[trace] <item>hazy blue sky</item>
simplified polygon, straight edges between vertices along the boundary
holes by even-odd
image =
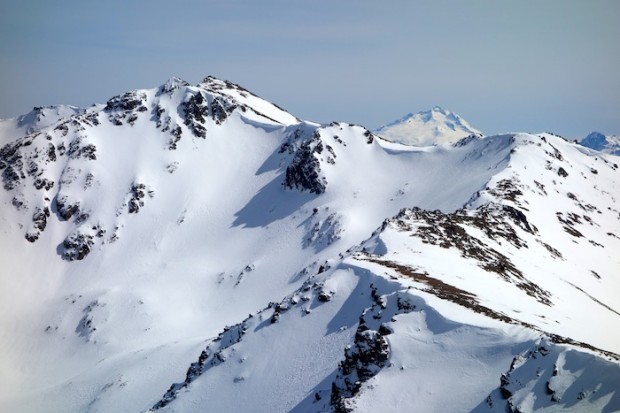
[[[157,87],[173,74],[195,84],[208,74],[236,82],[300,117],[323,122],[341,120],[376,127],[407,114],[439,105],[458,113],[485,133],[508,131],[549,131],[576,138],[594,130],[620,134],[620,1],[567,0],[505,1],[385,1],[307,0],[181,1],[145,0],[103,1],[0,0],[0,118],[12,117],[30,110],[33,106],[63,103],[84,106],[105,101],[111,96],[131,89]]]

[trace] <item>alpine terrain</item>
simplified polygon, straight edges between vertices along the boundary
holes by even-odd
[[[607,136],[599,132],[593,132],[578,142],[582,145],[605,153],[616,155],[620,155],[620,137],[615,135],[611,135]]]
[[[337,122],[322,124],[304,121],[233,83],[209,77],[195,87],[175,77],[156,89],[131,91],[89,108],[39,107],[21,117],[0,121],[0,407],[6,412],[523,412],[620,412],[620,159],[549,134],[515,133],[483,137],[456,115],[436,108],[426,114],[428,127],[443,136],[435,146],[415,147],[438,135],[393,135],[379,130],[385,140],[361,126]]]
[[[441,108],[435,105],[431,110],[419,112],[415,114],[411,113],[389,124],[374,130],[377,135],[392,142],[417,146],[428,146],[436,144],[454,143],[463,138],[472,135],[483,137],[482,133],[473,127],[459,115]]]

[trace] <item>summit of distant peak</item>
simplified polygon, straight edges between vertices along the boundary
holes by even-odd
[[[580,145],[599,151],[615,155],[620,155],[620,137],[613,135],[605,135],[602,133],[595,131],[579,141]]]
[[[436,105],[432,109],[415,113],[417,114],[410,113],[399,119],[373,131],[385,139],[393,142],[417,146],[426,146],[447,143],[452,143],[470,135],[475,135],[482,136],[481,132],[473,127],[459,115]]]
[[[437,105],[435,105],[430,111],[430,112],[439,113],[447,116],[452,114],[453,113]]]

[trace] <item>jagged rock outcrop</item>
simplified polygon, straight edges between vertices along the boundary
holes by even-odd
[[[185,124],[193,133],[197,137],[206,138],[206,128],[204,125],[206,119],[209,113],[209,108],[206,99],[200,91],[197,94],[191,95],[183,105],[183,109],[185,116]]]
[[[355,397],[359,392],[364,384],[388,365],[390,354],[390,347],[387,337],[393,332],[386,323],[394,320],[394,316],[398,314],[404,314],[417,310],[406,292],[398,292],[380,296],[375,286],[371,284],[368,292],[373,301],[373,305],[364,311],[360,317],[353,343],[345,348],[343,360],[339,363],[337,377],[332,381],[330,403],[336,413],[345,413],[354,411],[355,405]]]
[[[93,246],[94,245],[93,236],[88,234],[83,234],[78,232],[70,235],[63,241],[62,246],[64,250],[62,254],[62,258],[67,261],[82,260],[90,253]]]
[[[131,91],[124,94],[113,97],[107,103],[104,110],[109,114],[108,118],[110,122],[120,127],[125,122],[133,125],[138,118],[139,113],[147,112],[146,100],[147,96],[143,91]]]
[[[488,239],[495,240],[504,240],[519,248],[528,248],[527,242],[520,237],[518,233],[510,222],[534,236],[536,229],[530,225],[524,213],[508,205],[487,204],[474,211],[463,210],[450,214],[445,214],[439,211],[427,211],[416,208],[403,210],[389,223],[399,230],[409,232],[412,236],[420,238],[423,243],[440,246],[447,249],[454,248],[460,251],[464,258],[469,258],[477,262],[480,267],[487,271],[498,274],[506,281],[513,283],[519,288],[542,303],[552,305],[549,292],[543,290],[535,284],[527,280],[522,271],[513,264],[509,257],[492,247],[484,240],[471,235],[467,228],[474,228],[483,232]]]
[[[318,195],[325,192],[327,184],[327,180],[321,173],[321,164],[317,156],[321,154],[325,149],[319,133],[317,131],[312,138],[303,142],[295,152],[293,159],[287,168],[283,185],[289,189],[297,188],[303,191],[307,191]]]

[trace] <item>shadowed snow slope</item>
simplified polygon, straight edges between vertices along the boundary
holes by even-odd
[[[620,336],[620,256],[620,207],[616,198],[620,182],[617,158],[594,152],[550,134],[516,134],[465,138],[452,145],[418,148],[378,139],[363,126],[335,122],[323,125],[303,121],[233,83],[209,77],[195,87],[175,77],[156,89],[132,91],[86,109],[67,107],[37,109],[23,117],[0,121],[0,264],[0,402],[10,412],[277,411],[314,412],[375,411],[453,411],[614,411],[618,409]]]

